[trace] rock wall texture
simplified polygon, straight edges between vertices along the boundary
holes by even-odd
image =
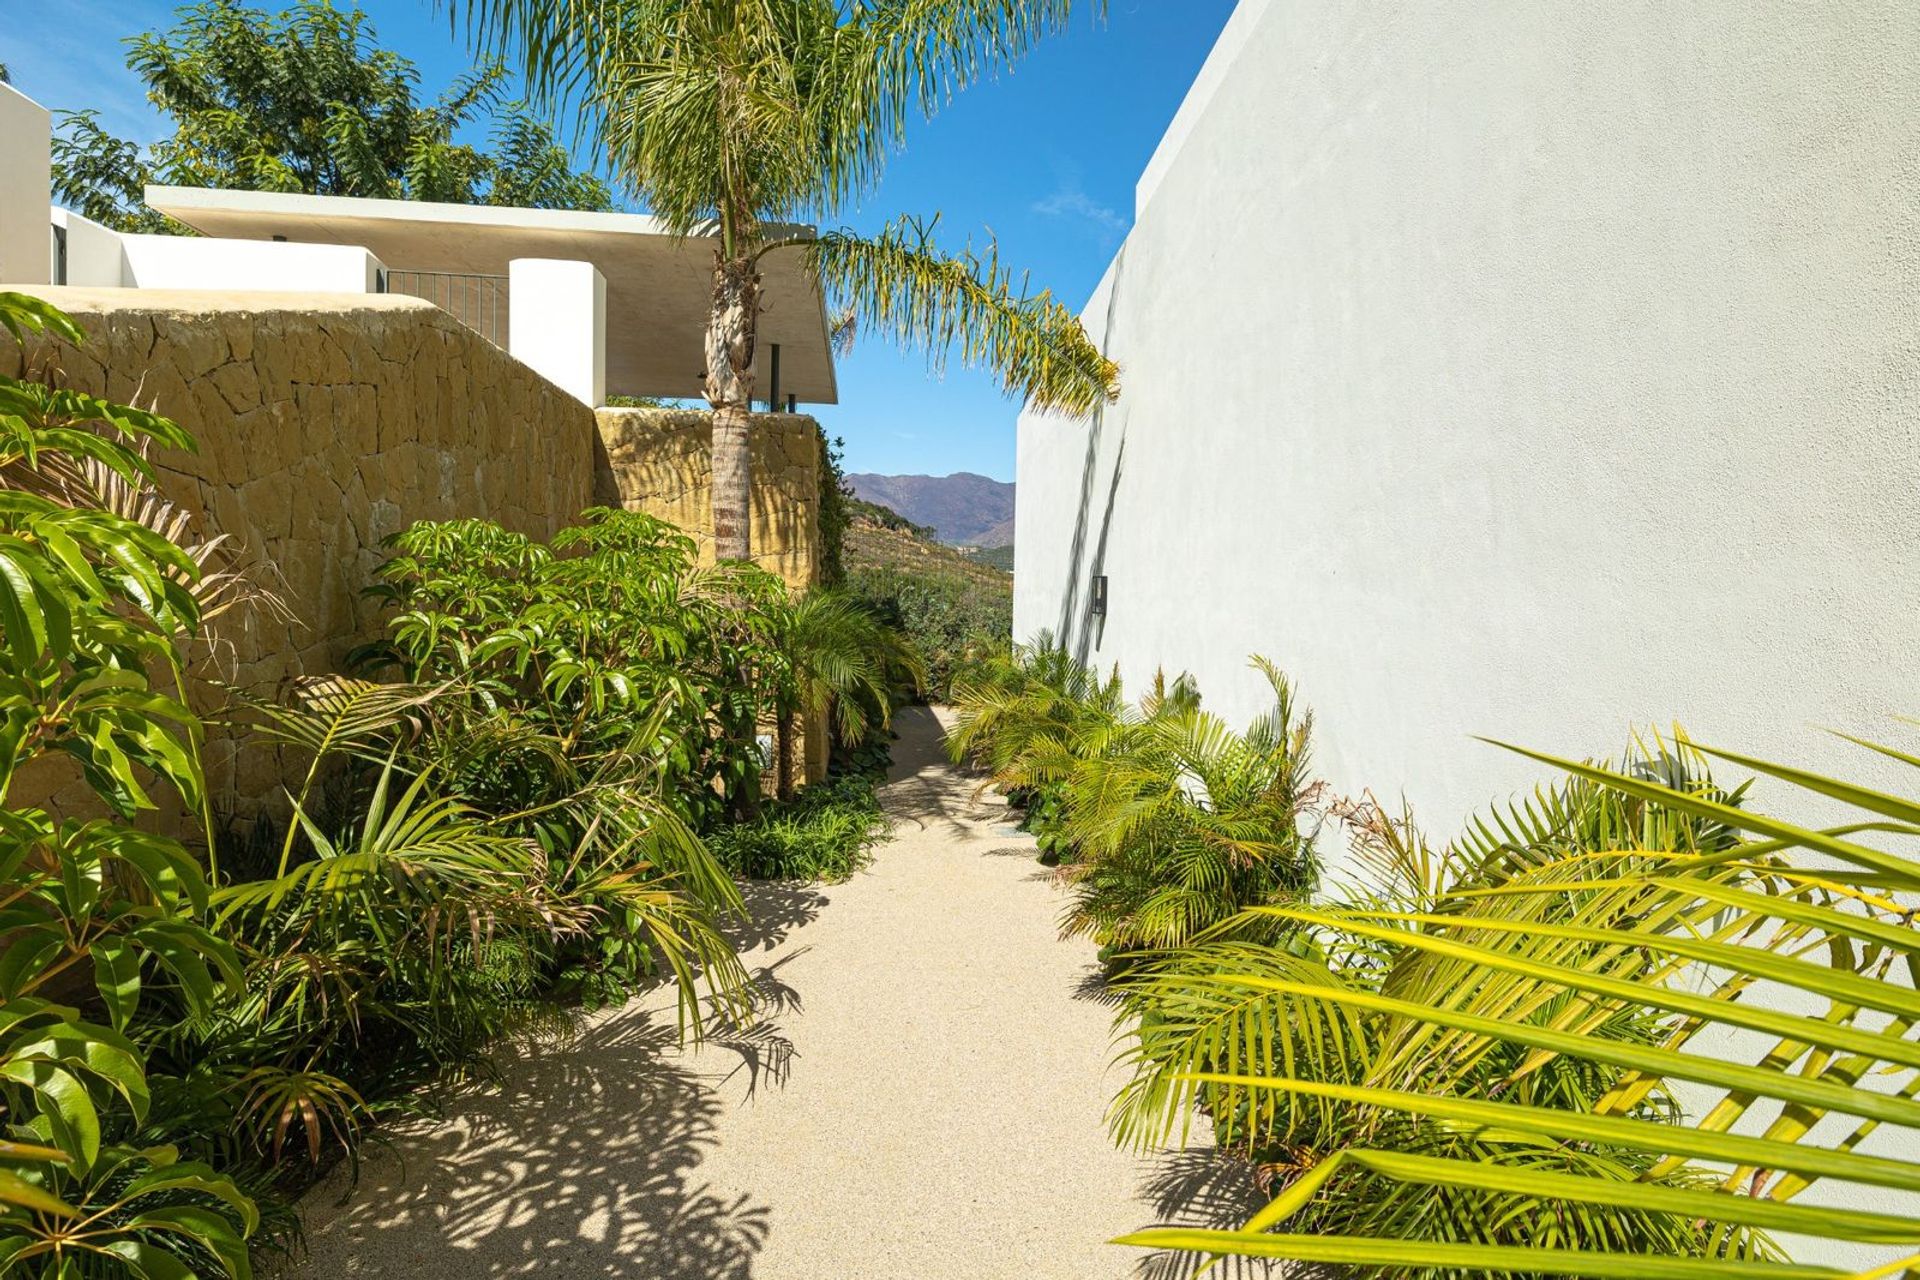
[[[646,408],[603,408],[595,411],[605,459],[596,487],[596,501],[670,520],[697,540],[703,562],[712,562],[711,487],[711,416],[707,411]],[[752,416],[752,534],[755,562],[801,590],[818,582],[820,570],[819,510],[822,456],[820,426],[811,416],[799,414],[759,414]]]
[[[91,339],[80,349],[27,349],[25,361],[56,360],[69,386],[165,412],[198,437],[200,453],[155,456],[164,493],[273,568],[273,586],[296,615],[289,622],[255,614],[228,630],[222,675],[242,688],[270,692],[285,677],[338,671],[349,649],[377,633],[375,606],[360,595],[382,558],[379,540],[417,519],[486,517],[533,536],[548,537],[593,502],[598,448],[592,411],[428,302],[391,295],[341,296],[52,288],[33,290],[75,316]],[[210,743],[209,774],[216,794],[266,797],[280,781],[280,765],[266,751],[233,752]],[[17,375],[24,357],[15,343],[0,343],[0,372]]]

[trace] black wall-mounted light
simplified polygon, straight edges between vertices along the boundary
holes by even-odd
[[[1090,612],[1093,616],[1104,617],[1108,611],[1108,579],[1106,575],[1093,575],[1091,581],[1090,604]]]

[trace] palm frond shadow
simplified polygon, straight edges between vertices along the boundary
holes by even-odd
[[[1088,965],[1071,993],[1074,999],[1117,1008],[1122,1002],[1122,995],[1112,986],[1106,969],[1102,964],[1094,963]]]
[[[1141,1185],[1141,1198],[1152,1204],[1159,1225],[1235,1230],[1269,1201],[1258,1191],[1251,1166],[1206,1147],[1167,1151],[1152,1161]],[[1317,1280],[1321,1273],[1296,1267],[1286,1271],[1270,1260],[1245,1257],[1223,1257],[1209,1269],[1214,1260],[1203,1254],[1155,1250],[1142,1256],[1136,1263],[1133,1280],[1195,1280],[1203,1274],[1210,1280]]]
[[[782,943],[792,932],[816,919],[829,900],[827,895],[814,885],[804,881],[747,881],[740,886],[745,914],[724,920],[721,926],[722,933],[743,956],[756,951],[772,949]]]
[[[392,1136],[392,1148],[364,1160],[356,1192],[342,1205],[338,1189],[324,1183],[307,1198],[307,1275],[341,1275],[377,1256],[404,1261],[443,1255],[449,1241],[458,1241],[462,1276],[508,1276],[543,1268],[571,1274],[643,1274],[663,1280],[749,1280],[769,1230],[769,1209],[749,1195],[718,1191],[700,1178],[700,1166],[715,1144],[720,1102],[710,1082],[670,1060],[677,1037],[672,1017],[631,1007],[584,1030],[570,1045],[527,1045],[501,1068],[496,1084],[465,1091],[439,1123],[404,1126]],[[742,1055],[754,1073],[768,1072],[774,1032],[716,1040]]]
[[[984,777],[951,766],[943,749],[944,733],[931,707],[902,707],[895,720],[899,732],[888,782],[879,792],[886,812],[897,823],[908,823],[922,830],[938,828],[957,838],[974,838],[982,822],[1005,822],[1008,814],[1003,800],[986,792]]]

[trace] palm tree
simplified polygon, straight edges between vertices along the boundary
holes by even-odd
[[[843,313],[835,339],[850,340],[856,318],[907,343],[927,347],[935,363],[956,343],[964,360],[997,370],[1007,390],[1042,408],[1082,414],[1117,395],[1116,371],[1066,308],[1001,265],[994,247],[945,254],[932,239],[937,219],[899,218],[871,237],[795,224],[826,219],[873,190],[911,115],[928,115],[978,77],[1010,64],[1043,36],[1065,27],[1071,0],[446,0],[465,15],[479,46],[520,62],[535,101],[576,111],[583,136],[604,153],[612,170],[673,234],[711,236],[715,243],[704,390],[713,411],[713,526],[718,558],[747,559],[751,553],[748,433],[763,258],[775,252],[800,252]]]

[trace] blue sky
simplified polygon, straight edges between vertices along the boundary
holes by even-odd
[[[845,220],[857,229],[870,229],[899,213],[940,214],[943,241],[994,234],[1005,260],[1077,308],[1097,282],[1131,222],[1133,185],[1233,7],[1233,0],[1111,0],[1104,24],[1078,18],[1071,33],[1045,45],[1009,74],[973,88],[936,119],[914,128],[877,194]],[[815,409],[829,434],[843,437],[849,471],[941,474],[965,469],[1012,480],[1017,408],[985,373],[950,365],[943,377],[928,374],[925,356],[867,339],[839,364],[840,405]],[[56,5],[0,0],[10,12],[0,35],[0,61],[9,65],[15,86],[50,108],[95,108],[112,131],[144,141],[164,132],[137,79],[125,69],[120,38],[170,24],[175,5],[157,0],[64,0]],[[419,63],[426,88],[438,91],[470,62],[428,0],[362,0],[383,44]]]

